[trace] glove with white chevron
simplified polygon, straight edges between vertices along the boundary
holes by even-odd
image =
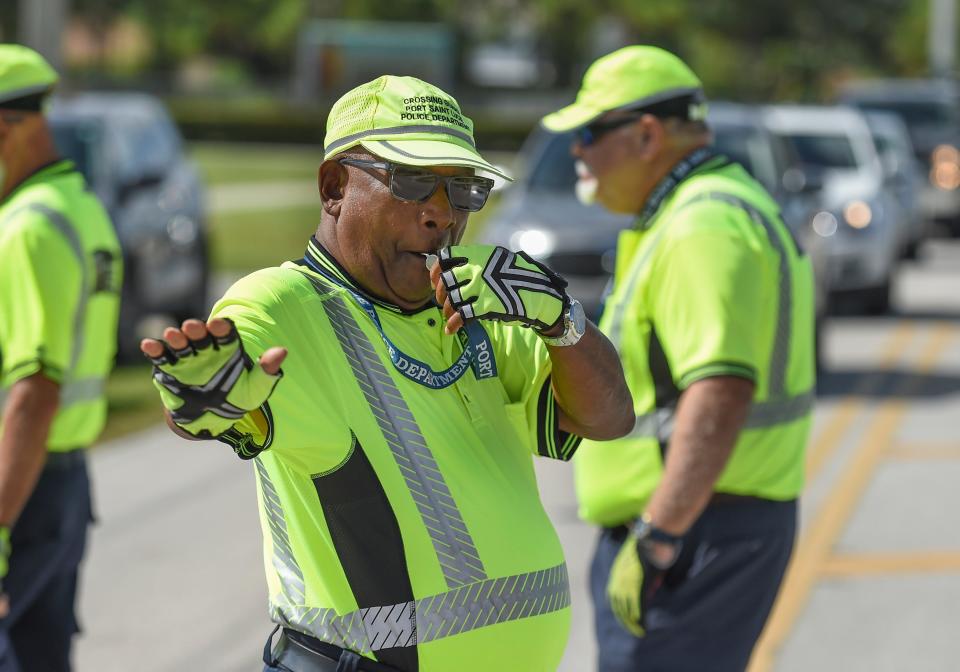
[[[441,278],[453,308],[461,314],[465,322],[475,319],[492,319],[507,322],[517,322],[541,331],[547,331],[559,324],[571,301],[565,291],[567,281],[523,252],[512,252],[502,247],[486,245],[449,246],[439,251]]]
[[[266,402],[282,375],[282,370],[273,375],[266,373],[260,365],[255,365],[245,351],[237,329],[231,321],[229,332],[225,336],[217,337],[208,333],[201,341],[190,341],[185,348],[175,351],[165,344],[163,354],[150,360],[154,363],[153,382],[176,425],[188,433],[199,438],[212,439],[224,433],[247,413],[260,407]]]

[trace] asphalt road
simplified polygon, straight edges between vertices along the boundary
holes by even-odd
[[[960,641],[956,635],[960,597],[960,487],[960,244],[940,242],[929,247],[922,262],[905,266],[899,277],[896,314],[881,318],[836,317],[826,329],[826,360],[830,371],[824,376],[808,456],[809,485],[802,506],[802,532],[789,575],[750,672],[809,670],[932,671],[959,669]],[[184,442],[160,428],[97,448],[91,460],[99,517],[83,574],[81,618],[85,632],[78,644],[76,659],[79,672],[258,671],[262,643],[269,631],[252,471],[223,446]],[[562,671],[592,671],[594,650],[586,576],[595,532],[576,518],[569,466],[542,461],[538,468],[544,498],[566,549],[573,591],[574,627]]]

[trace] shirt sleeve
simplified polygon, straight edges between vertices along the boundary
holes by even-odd
[[[19,380],[40,372],[55,382],[61,383],[72,362],[75,340],[79,335],[75,333],[76,313],[83,290],[82,262],[65,238],[42,213],[27,209],[6,223],[0,235],[0,386],[8,387]]]
[[[675,385],[682,391],[698,380],[714,376],[731,375],[755,381],[763,367],[763,330],[771,323],[767,316],[774,314],[776,274],[772,272],[772,261],[757,241],[744,234],[743,229],[734,222],[723,222],[722,219],[746,215],[734,207],[705,205],[691,208],[685,216],[697,219],[698,224],[665,241],[654,272],[650,298],[653,327],[668,364]]]
[[[581,437],[562,431],[559,426],[559,412],[552,388],[551,373],[551,362],[547,348],[531,329],[497,323],[494,341],[499,377],[507,398],[507,411],[518,418],[532,451],[536,454],[554,459],[569,460],[575,452],[581,441]]]

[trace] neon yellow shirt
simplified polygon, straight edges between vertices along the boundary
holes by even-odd
[[[716,486],[717,491],[782,500],[795,499],[803,485],[803,456],[810,425],[814,383],[814,296],[812,267],[779,217],[777,205],[741,167],[716,158],[679,184],[660,206],[646,230],[627,230],[619,238],[614,286],[599,327],[618,347],[638,418],[634,431],[623,439],[605,443],[584,442],[575,460],[576,486],[582,518],[609,527],[639,515],[659,482],[679,396],[692,382],[712,376],[733,375],[756,381],[756,391],[750,417]]]
[[[264,449],[255,459],[272,616],[275,622],[406,670],[555,670],[563,653],[569,628],[569,594],[562,548],[540,502],[532,462],[533,454],[570,458],[579,440],[558,430],[547,350],[531,330],[494,323],[482,325],[494,362],[478,358],[485,371],[481,378],[471,369],[448,386],[432,390],[419,369],[400,374],[376,325],[344,286],[361,291],[313,240],[305,257],[322,272],[293,263],[257,272],[234,285],[212,312],[235,321],[248,354],[255,359],[267,348],[279,345],[289,348],[282,378],[266,406],[237,425],[236,436],[249,451],[252,437]],[[370,298],[384,334],[402,356],[440,372],[457,360],[462,348],[459,339],[444,335],[442,312],[433,306],[409,313]]]
[[[93,442],[102,430],[106,416],[106,401],[103,388],[115,357],[122,256],[116,234],[106,212],[69,161],[60,161],[34,173],[0,203],[0,401],[12,384],[39,371],[60,385],[60,406],[52,424],[48,440],[48,451],[63,451],[84,447]]]

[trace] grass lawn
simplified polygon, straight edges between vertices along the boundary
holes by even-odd
[[[207,143],[191,143],[188,148],[189,155],[196,162],[207,186],[245,182],[300,180],[311,180],[323,159],[322,147],[307,145],[273,145],[205,142]]]

